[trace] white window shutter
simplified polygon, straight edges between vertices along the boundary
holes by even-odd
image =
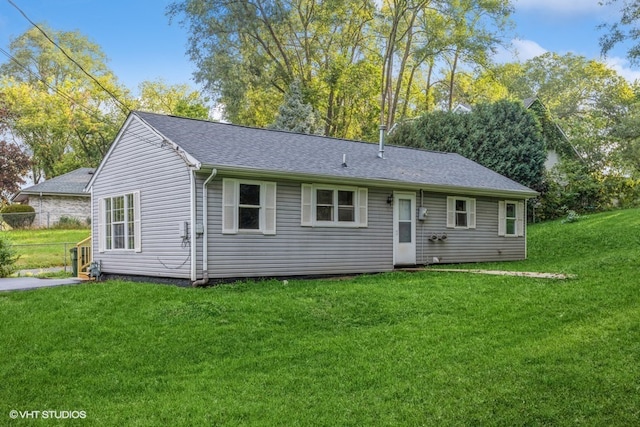
[[[276,183],[272,182],[268,182],[263,184],[262,189],[265,193],[264,206],[264,230],[263,234],[268,235],[275,235],[276,233]]]
[[[468,228],[473,229],[477,228],[476,227],[476,200],[474,199],[467,199],[467,206],[468,224]]]
[[[357,190],[358,194],[358,206],[357,219],[359,227],[368,227],[368,192],[367,188],[360,188]]]
[[[137,191],[133,193],[134,207],[134,238],[135,252],[142,252],[141,245],[141,212],[140,197],[140,193],[141,192]]]
[[[223,187],[222,192],[222,234],[236,234],[238,230],[238,205],[237,201],[238,197],[237,195],[238,189],[237,180],[233,179],[223,179],[222,184]]]
[[[504,201],[499,201],[498,204],[498,236],[505,236],[506,234],[506,202]]]
[[[525,206],[524,202],[520,201],[522,202],[518,202],[517,206],[516,219],[516,232],[517,236],[524,236],[525,213]]]
[[[455,198],[453,197],[447,197],[447,228],[455,228]]]
[[[106,223],[105,202],[104,198],[100,198],[98,201],[98,222],[97,227],[98,247],[98,251],[101,253],[105,252],[105,246],[106,233],[104,229],[106,227]]]
[[[313,226],[313,189],[312,185],[306,184],[301,184],[301,226]]]

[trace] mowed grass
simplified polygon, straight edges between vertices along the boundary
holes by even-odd
[[[430,272],[371,275],[344,280],[327,280],[246,282],[201,289],[117,281],[0,294],[0,385],[0,425],[33,425],[34,419],[9,419],[10,410],[86,411],[85,420],[44,420],[41,425],[256,425],[261,426],[532,425],[638,425],[640,410],[640,209],[589,216],[575,224],[547,223],[530,227],[530,261],[494,264],[493,268],[575,273],[579,277],[567,281]]]
[[[66,259],[66,266],[70,265],[70,257],[69,250],[77,243],[90,236],[90,229],[69,230],[55,229],[34,229],[32,230],[21,230],[1,231],[2,235],[7,237],[14,245],[19,257],[15,265],[16,269],[32,269],[63,266]]]

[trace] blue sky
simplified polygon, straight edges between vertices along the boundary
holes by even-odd
[[[102,47],[109,60],[109,65],[118,77],[129,89],[136,91],[139,83],[145,80],[163,79],[169,83],[193,83],[191,76],[194,68],[185,54],[188,35],[177,22],[169,23],[164,11],[171,0],[13,0],[35,23],[45,22],[55,30],[78,30]],[[564,54],[570,52],[590,58],[600,58],[598,40],[601,33],[595,28],[600,22],[614,20],[617,14],[613,8],[599,6],[599,0],[516,0],[514,4],[516,8],[514,28],[503,37],[512,44],[509,49],[501,51],[497,58],[502,61],[525,60],[548,51]],[[0,46],[6,50],[11,38],[20,35],[31,26],[22,15],[6,0],[0,0]],[[629,80],[640,78],[640,68],[632,69],[624,58],[624,49],[616,49],[605,61]],[[8,59],[0,54],[0,63]]]

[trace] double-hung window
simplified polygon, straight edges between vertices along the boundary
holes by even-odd
[[[499,220],[498,229],[498,235],[500,236],[515,237],[524,236],[524,202],[520,201],[500,201],[498,204],[498,216]]]
[[[99,249],[101,252],[114,250],[133,250],[139,252],[141,248],[140,221],[140,192],[133,192],[99,199],[99,232],[100,236],[99,241]]]
[[[224,178],[223,183],[223,195],[222,230],[223,234],[252,233],[261,233],[265,235],[276,235],[276,183],[272,182],[238,180]]]
[[[451,196],[447,198],[447,228],[472,229],[476,229],[476,203],[475,199],[462,197]]]
[[[306,226],[367,227],[367,198],[368,193],[366,188],[322,186],[320,185],[302,184],[302,192],[301,225]]]

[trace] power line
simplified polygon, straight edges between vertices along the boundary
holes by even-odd
[[[88,72],[75,60],[59,45],[52,39],[49,36],[42,28],[35,23],[11,0],[7,0],[10,4],[22,14],[24,18],[42,33],[46,39],[50,41],[54,45],[88,77],[103,90],[113,98],[120,107],[122,111],[126,114],[130,112],[129,108],[121,101],[109,90],[102,85],[95,77]]]
[[[52,90],[56,93],[64,98],[72,104],[84,110],[91,116],[99,121],[104,121],[104,118],[98,115],[93,111],[84,105],[80,103],[69,95],[56,87],[47,82],[43,77],[37,74],[27,66],[22,63],[8,52],[1,48],[0,47],[0,52],[6,56],[20,67],[26,71],[39,81],[43,83],[47,87]]]
[[[104,122],[105,118],[101,116],[95,111],[93,111],[84,105],[80,103],[66,93],[48,83],[46,80],[28,67],[23,64],[13,56],[2,48],[0,48],[0,52],[14,62],[23,69],[56,93],[64,98],[72,104],[84,110],[92,117],[100,122]],[[148,136],[130,129],[129,133],[135,136],[142,142],[158,148],[165,148],[161,141],[156,141]],[[110,125],[114,123],[106,123]]]

